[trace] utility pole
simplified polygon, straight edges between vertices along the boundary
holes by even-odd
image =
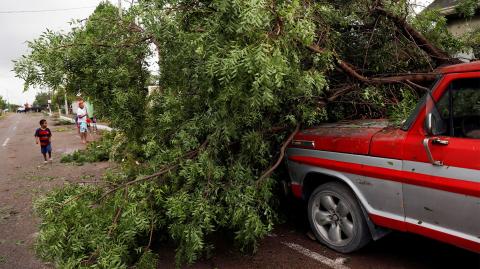
[[[123,0],[118,0],[118,7],[120,20],[122,17],[122,8],[121,1]]]
[[[6,89],[6,93],[7,103],[7,108],[10,110],[11,109],[10,106],[9,91],[10,90]]]
[[[52,106],[52,92],[54,91],[50,90],[49,93],[49,100],[46,102],[48,103],[49,115],[52,115],[51,104]]]
[[[68,103],[66,91],[64,96],[65,100],[65,115],[69,115]]]

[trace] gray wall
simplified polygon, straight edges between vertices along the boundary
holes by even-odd
[[[476,16],[470,20],[460,19],[450,19],[448,22],[448,29],[453,35],[458,36],[459,36],[469,31],[471,31],[475,29],[476,28],[480,27],[480,16]]]

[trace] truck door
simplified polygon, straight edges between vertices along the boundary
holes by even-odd
[[[462,74],[449,74],[445,75],[427,102],[423,110],[409,131],[404,147],[404,160],[402,169],[405,177],[403,189],[407,231],[418,233],[480,252],[480,76],[480,72],[470,72]]]

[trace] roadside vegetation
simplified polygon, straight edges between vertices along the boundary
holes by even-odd
[[[8,108],[8,104],[6,100],[1,96],[0,97],[0,110],[3,110]]]
[[[73,163],[78,165],[82,165],[85,163],[89,163],[107,161],[111,158],[109,156],[114,141],[115,133],[113,132],[105,132],[100,139],[95,141],[91,141],[84,150],[76,150],[75,152],[68,154],[64,154],[61,158],[61,163]]]
[[[75,123],[71,121],[60,118],[56,118],[53,125],[56,126],[57,126],[74,125]]]
[[[5,99],[1,96],[0,97],[0,120],[6,117],[6,113],[5,110],[8,109],[9,109],[9,105]]]
[[[254,252],[259,241],[271,231],[277,219],[274,185],[283,175],[275,171],[284,156],[284,150],[297,130],[325,122],[347,119],[391,117],[398,122],[403,121],[435,77],[434,68],[440,65],[459,62],[450,56],[469,47],[466,41],[454,38],[445,29],[445,19],[433,11],[413,17],[406,1],[232,1],[148,0],[136,3],[119,17],[117,8],[106,2],[101,3],[87,20],[78,21],[69,33],[46,32],[28,44],[32,52],[16,61],[14,70],[27,86],[42,86],[54,89],[61,88],[72,94],[79,93],[93,101],[99,116],[108,120],[118,133],[91,144],[86,150],[62,157],[62,161],[79,163],[109,159],[120,164],[118,170],[106,174],[103,185],[70,185],[52,192],[36,202],[36,211],[42,219],[36,248],[39,256],[61,268],[125,268],[137,264],[155,264],[155,246],[169,240],[175,242],[177,265],[190,264],[211,252],[215,247],[209,238],[218,231],[228,233],[240,250]],[[159,76],[151,76],[148,71],[148,57],[158,57]],[[148,94],[147,85],[157,84],[158,90]],[[159,55],[152,54],[149,45],[154,46]]]

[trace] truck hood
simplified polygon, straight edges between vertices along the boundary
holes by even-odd
[[[292,147],[298,147],[318,150],[367,155],[369,154],[370,144],[374,135],[387,127],[389,122],[383,119],[381,120],[365,120],[345,121],[334,123],[323,124],[317,127],[300,131],[294,138],[292,143]]]

